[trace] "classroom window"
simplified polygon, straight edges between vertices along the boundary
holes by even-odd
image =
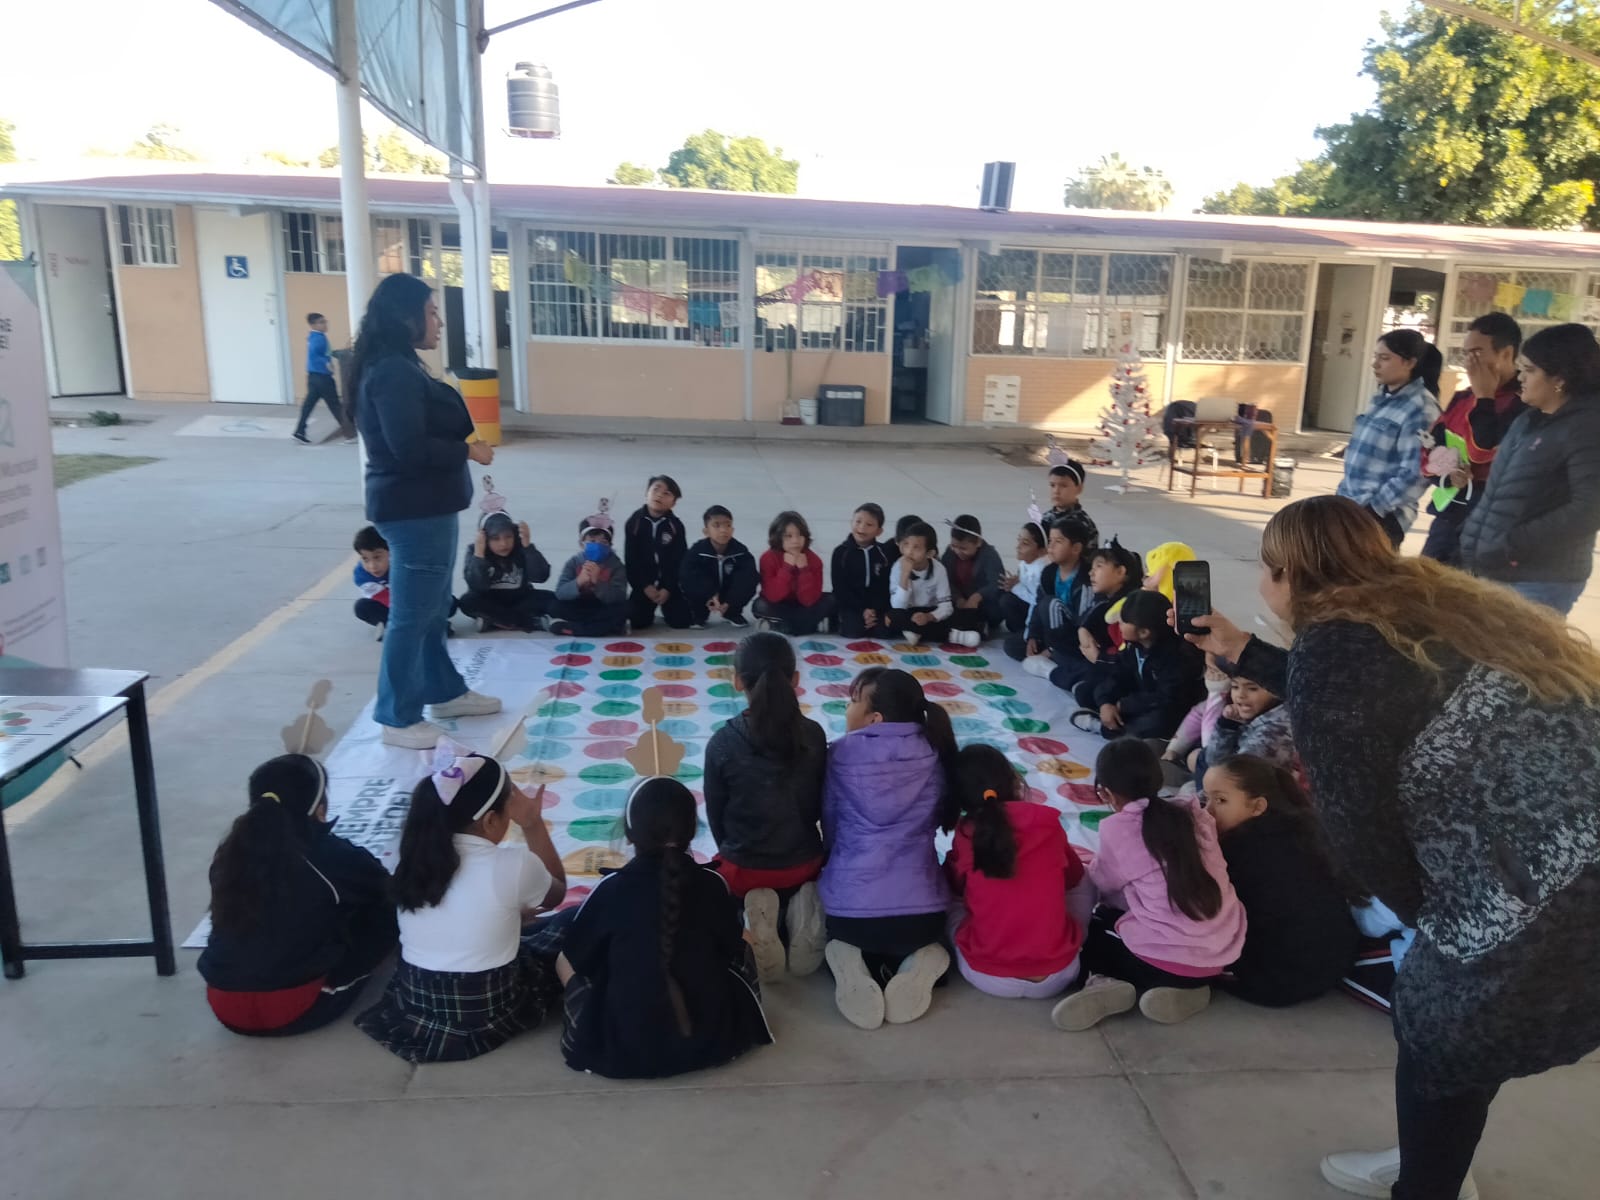
[[[117,214],[123,266],[178,266],[174,217],[172,208],[118,205]]]
[[[851,247],[838,247],[831,252],[826,248],[761,251],[755,258],[755,308],[757,345],[771,349],[823,349],[865,353],[883,353],[890,347],[889,298],[878,296],[878,274],[889,269],[889,259],[886,253],[856,252]]]
[[[1521,327],[1524,339],[1540,329],[1567,322],[1587,323],[1592,329],[1600,325],[1600,305],[1591,307],[1587,302],[1600,286],[1600,276],[1590,276],[1587,294],[1579,292],[1577,272],[1565,271],[1463,267],[1457,274],[1454,301],[1441,349],[1449,366],[1464,367],[1463,343],[1469,325],[1478,317],[1494,311],[1507,312]]]
[[[433,219],[409,218],[407,222],[407,261],[410,274],[430,281],[437,277],[433,253]]]
[[[344,273],[346,269],[346,259],[341,217],[321,216],[319,220],[319,232],[321,237],[323,273]]]
[[[994,254],[980,254],[974,313],[973,353],[1066,357],[1102,357],[1118,354],[1126,347],[1147,358],[1161,358],[1165,352],[1173,273],[1173,256],[1160,254],[1096,253],[1002,249]]]
[[[657,233],[603,233],[587,231],[534,229],[529,231],[529,298],[533,338],[591,338],[632,341],[658,341],[710,346],[738,345],[740,316],[738,243],[734,239],[677,236]]]
[[[343,273],[346,269],[346,256],[341,217],[301,212],[281,213],[285,252],[285,271],[293,273],[330,274]]]
[[[1182,358],[1186,361],[1241,362],[1263,361],[1300,363],[1311,270],[1307,263],[1236,259],[1229,262],[1199,257],[1190,259],[1183,322]]]
[[[405,273],[407,269],[407,246],[405,221],[400,218],[379,217],[373,219],[373,239],[377,270],[380,275]]]

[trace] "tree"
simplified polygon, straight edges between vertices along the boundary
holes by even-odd
[[[1229,190],[1212,195],[1203,202],[1201,211],[1207,213],[1284,216],[1308,214],[1314,210],[1326,188],[1331,169],[1327,163],[1320,160],[1302,161],[1294,175],[1281,176],[1265,187],[1257,187],[1241,182]]]
[[[165,124],[156,124],[141,138],[136,141],[123,153],[124,157],[142,159],[168,161],[200,161],[201,155],[181,145],[179,132],[175,127]]]
[[[1151,409],[1149,392],[1141,358],[1131,345],[1123,345],[1110,384],[1111,404],[1101,411],[1100,436],[1091,443],[1092,463],[1115,467],[1121,473],[1118,482],[1108,485],[1107,490],[1123,493],[1129,488],[1132,470],[1150,460],[1163,438],[1161,420]]]
[[[22,258],[19,216],[15,200],[0,201],[0,261],[12,261]],[[10,121],[0,118],[0,163],[9,163],[17,160],[13,136],[16,127]]]
[[[783,158],[781,147],[769,148],[763,139],[748,136],[731,139],[716,131],[708,130],[688,137],[681,148],[672,152],[666,165],[659,173],[662,183],[674,188],[698,188],[729,191],[792,194],[797,191],[799,160]]]
[[[621,162],[607,182],[611,184],[627,186],[644,186],[654,183],[658,173],[650,168],[630,162]]]
[[[1164,173],[1151,167],[1136,168],[1121,158],[1120,154],[1115,153],[1102,157],[1098,164],[1081,169],[1078,175],[1066,183],[1064,198],[1065,207],[1145,211],[1161,211],[1171,203],[1174,188]]]
[[[1313,201],[1296,209],[1319,215],[1385,220],[1544,228],[1600,228],[1594,180],[1600,173],[1600,73],[1562,53],[1476,23],[1415,8],[1399,18],[1383,18],[1383,38],[1367,45],[1363,71],[1379,84],[1374,107],[1340,124],[1317,130],[1328,148],[1316,162],[1327,174],[1308,195]],[[1557,4],[1522,10],[1542,14],[1541,26],[1574,44],[1600,50],[1600,15],[1592,5]],[[1207,212],[1245,199],[1239,187],[1207,200]],[[1281,180],[1265,189],[1248,188],[1250,206],[1275,193]]]
[[[442,157],[430,152],[418,142],[397,128],[391,128],[373,140],[363,135],[363,146],[366,168],[369,173],[385,173],[443,175],[448,172]],[[333,145],[320,152],[317,161],[318,166],[325,168],[337,167],[341,160],[339,146]]]
[[[262,152],[260,156],[263,160],[282,166],[294,168],[305,168],[311,165],[308,160],[278,149],[270,149]]]

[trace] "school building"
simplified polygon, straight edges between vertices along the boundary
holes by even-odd
[[[1034,213],[619,187],[496,186],[491,191],[502,406],[527,414],[776,422],[825,384],[863,387],[866,421],[1094,428],[1117,352],[1129,346],[1142,357],[1153,403],[1223,397],[1270,409],[1281,428],[1347,431],[1371,394],[1370,345],[1383,330],[1410,325],[1435,338],[1455,364],[1468,322],[1498,307],[1529,329],[1572,319],[1600,328],[1600,235],[1316,220],[1066,211]],[[348,343],[337,175],[179,173],[8,182],[0,193],[21,201],[24,245],[40,262],[51,389],[57,395],[290,404],[303,392],[304,313],[325,312],[335,347]],[[444,179],[375,176],[368,183],[378,273],[413,272],[440,287],[447,333],[431,367],[462,366],[460,226]]]

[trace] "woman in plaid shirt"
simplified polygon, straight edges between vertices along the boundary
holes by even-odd
[[[1380,387],[1366,410],[1358,418],[1344,457],[1345,472],[1336,492],[1363,505],[1378,519],[1397,550],[1417,513],[1426,482],[1420,463],[1421,440],[1439,416],[1438,394],[1442,360],[1439,350],[1412,328],[1388,332],[1379,338],[1373,357],[1373,370]]]

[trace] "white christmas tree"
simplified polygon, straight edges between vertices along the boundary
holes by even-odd
[[[1097,465],[1115,467],[1120,473],[1118,481],[1107,486],[1109,490],[1121,493],[1129,488],[1132,469],[1151,461],[1164,437],[1159,416],[1151,412],[1148,388],[1140,355],[1129,345],[1123,345],[1110,384],[1111,404],[1101,412],[1100,436],[1091,443],[1092,461]]]

